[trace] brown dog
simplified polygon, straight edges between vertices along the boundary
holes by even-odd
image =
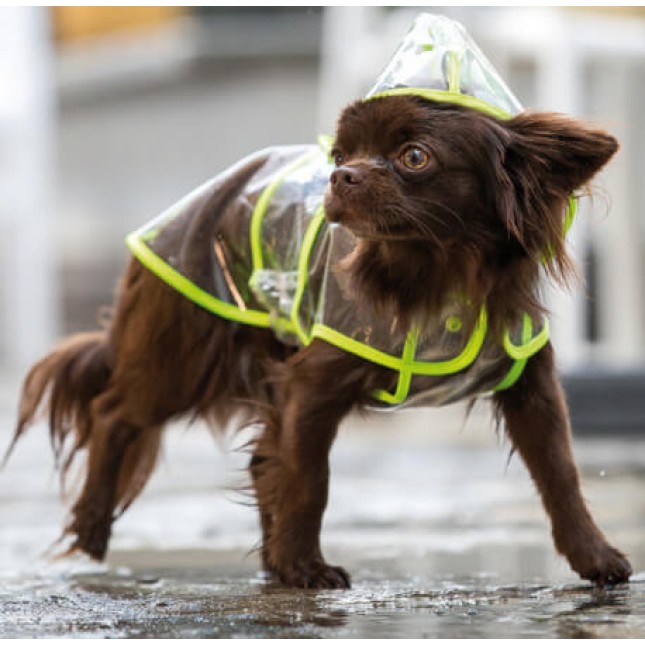
[[[371,403],[373,390],[393,388],[397,377],[389,368],[374,364],[317,338],[301,349],[282,342],[269,330],[230,322],[192,303],[133,259],[123,279],[108,329],[70,338],[33,367],[25,382],[15,442],[46,403],[51,431],[59,455],[65,449],[64,468],[79,449],[87,450],[87,476],[66,531],[74,537],[74,548],[100,560],[106,553],[112,522],[138,495],[155,465],[162,429],[167,420],[185,414],[223,423],[241,409],[264,423],[250,466],[261,521],[263,565],[286,585],[317,588],[348,588],[350,578],[343,569],[325,563],[318,540],[328,491],[328,454],[341,419],[352,410]],[[538,295],[538,281],[542,270],[563,281],[572,270],[564,245],[566,204],[571,192],[584,186],[617,150],[617,142],[607,134],[557,115],[524,113],[504,121],[464,107],[403,96],[356,102],[341,114],[333,152],[335,163],[325,198],[326,216],[356,237],[352,250],[333,270],[342,275],[348,296],[361,308],[394,321],[399,331],[425,327],[457,292],[477,311],[486,306],[489,336],[496,342],[526,314],[536,321],[544,314]],[[580,576],[600,584],[627,581],[632,569],[624,556],[609,544],[585,507],[571,450],[567,408],[556,374],[552,348],[548,344],[529,360],[517,383],[494,394],[493,405],[503,419],[510,440],[530,471],[551,521],[555,546]],[[424,388],[450,381],[448,376],[424,376]],[[474,319],[463,323],[472,330]]]

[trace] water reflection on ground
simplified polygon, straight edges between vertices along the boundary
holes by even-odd
[[[261,579],[236,561],[237,574],[222,575],[241,554],[231,553],[204,561],[203,566],[195,567],[195,553],[157,554],[157,567],[130,568],[122,566],[108,571],[56,574],[4,582],[0,596],[0,637],[175,638],[252,637],[417,638],[425,637],[462,638],[487,637],[514,638],[645,637],[645,575],[637,576],[634,582],[611,589],[598,590],[583,584],[550,585],[534,583],[511,585],[491,584],[491,580],[464,577],[440,581],[414,576],[401,578],[382,568],[373,577],[368,570],[359,571],[352,591],[305,592],[288,590]],[[131,553],[121,558],[137,560]]]
[[[508,447],[500,444],[487,429],[456,430],[448,434],[427,430],[418,416],[385,416],[345,431],[332,457],[333,480],[323,536],[324,550],[332,563],[344,565],[352,574],[353,586],[349,591],[302,592],[284,589],[258,575],[258,561],[253,551],[258,535],[254,509],[234,502],[246,456],[216,451],[204,433],[174,431],[169,435],[164,460],[144,496],[116,525],[108,563],[100,566],[76,559],[55,561],[41,555],[55,539],[65,519],[43,427],[28,438],[0,477],[0,508],[4,525],[0,534],[0,638],[15,637],[303,637],[372,638],[379,637],[510,638],[645,637],[645,441],[577,441],[576,446],[586,496],[601,526],[618,546],[629,554],[636,574],[631,584],[599,590],[580,582],[554,552],[537,495],[519,460],[507,464]],[[452,424],[450,417],[438,418],[444,426]]]

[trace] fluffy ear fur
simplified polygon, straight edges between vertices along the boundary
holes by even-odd
[[[498,210],[508,230],[531,258],[544,258],[545,267],[554,278],[565,282],[572,268],[564,246],[564,226],[567,203],[572,193],[587,184],[618,150],[618,142],[610,135],[563,116],[547,113],[522,113],[504,124],[507,133],[502,168],[497,170],[499,184],[505,188],[498,192]]]

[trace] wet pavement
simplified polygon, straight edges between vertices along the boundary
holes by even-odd
[[[44,426],[34,428],[0,477],[0,507],[4,524],[0,536],[0,637],[130,638],[135,637],[306,637],[363,638],[382,637],[506,638],[645,637],[645,439],[576,440],[575,450],[581,467],[585,496],[603,530],[631,559],[636,574],[630,584],[601,590],[579,581],[553,549],[539,500],[518,458],[508,461],[508,445],[495,435],[486,415],[475,412],[464,428],[461,408],[379,415],[345,424],[332,455],[332,483],[322,545],[330,562],[343,565],[353,574],[351,591],[292,591],[269,582],[258,573],[256,517],[237,489],[246,483],[243,468],[247,457],[235,449],[241,438],[215,444],[204,428],[170,428],[163,459],[144,496],[117,522],[107,564],[97,565],[78,558],[55,560],[43,552],[54,543],[65,518]],[[12,418],[8,413],[1,417],[0,443],[8,440]]]
[[[535,583],[498,584],[487,575],[434,577],[392,571],[388,563],[364,561],[355,571],[357,581],[351,591],[296,592],[268,584],[255,576],[251,565],[236,563],[234,572],[229,559],[238,559],[239,553],[207,553],[198,564],[194,553],[166,555],[157,552],[156,562],[130,568],[118,567],[108,572],[57,576],[52,573],[36,578],[4,582],[1,594],[2,637],[189,638],[327,637],[342,638],[457,638],[569,638],[588,637],[641,638],[645,636],[645,578],[613,590],[594,590],[583,584],[552,585]]]

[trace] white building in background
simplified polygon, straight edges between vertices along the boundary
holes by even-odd
[[[0,363],[23,367],[49,347],[57,334],[59,294],[56,273],[54,230],[56,219],[56,205],[53,176],[54,168],[54,105],[51,41],[46,13],[42,8],[0,7],[0,41],[3,51],[0,61]]]

